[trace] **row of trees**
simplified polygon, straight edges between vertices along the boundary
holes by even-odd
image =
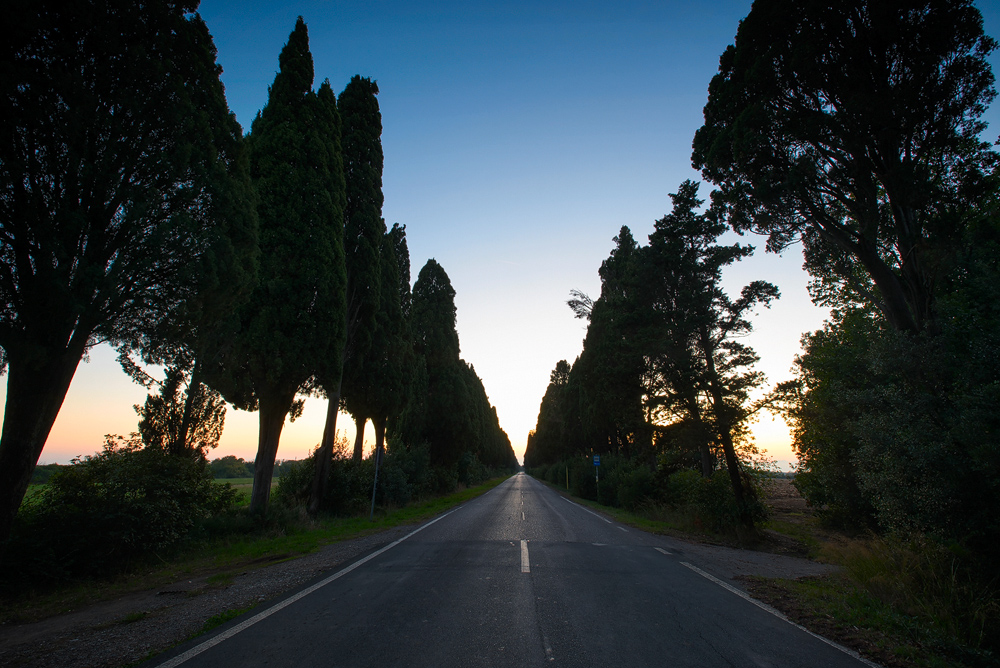
[[[660,464],[670,468],[697,467],[705,478],[711,477],[721,459],[726,465],[741,522],[753,526],[753,487],[748,482],[738,454],[753,450],[747,439],[747,425],[754,409],[749,403],[749,393],[763,382],[763,375],[751,369],[758,357],[739,339],[751,330],[748,313],[778,297],[777,287],[760,280],[745,286],[737,299],[730,298],[719,286],[723,268],[754,252],[751,246],[716,244],[726,227],[716,206],[698,214],[697,184],[686,180],[672,197],[673,211],[656,222],[647,246],[639,246],[626,226],[615,239],[616,247],[600,269],[601,295],[595,302],[577,291],[569,303],[579,317],[589,320],[583,350],[572,366],[561,360],[551,374],[551,381],[541,404],[536,429],[529,435],[524,465],[534,467],[587,453],[613,453],[643,460],[653,469]]]
[[[933,534],[989,554],[1000,545],[1000,446],[996,409],[1000,376],[996,352],[1000,327],[1000,188],[997,152],[979,137],[986,128],[981,116],[996,94],[988,57],[998,45],[983,32],[982,17],[970,0],[907,2],[757,0],[721,59],[693,145],[693,165],[716,187],[708,211],[696,215],[695,185],[685,182],[674,198],[674,212],[658,223],[647,247],[638,247],[624,228],[601,272],[603,293],[594,304],[578,293],[569,305],[591,320],[582,354],[572,366],[561,361],[552,375],[526,455],[527,464],[545,463],[572,453],[615,450],[641,456],[651,451],[707,473],[721,450],[738,498],[740,491],[730,452],[745,434],[745,419],[754,409],[746,394],[762,381],[748,366],[756,356],[730,337],[748,331],[742,313],[777,296],[773,286],[755,282],[732,302],[716,291],[717,269],[749,252],[737,246],[712,246],[723,228],[766,235],[768,251],[779,252],[801,242],[813,300],[833,311],[823,329],[805,336],[795,379],[776,386],[766,401],[784,412],[792,426],[799,467],[796,485],[830,522],[888,532]]]
[[[471,450],[493,465],[513,464],[513,453],[475,373],[455,356],[437,359],[425,326],[445,304],[410,293],[409,261],[404,227],[387,228],[381,216],[381,121],[374,82],[356,75],[338,97],[326,80],[316,91],[306,26],[300,17],[279,57],[280,70],[246,138],[226,104],[215,47],[194,1],[135,3],[97,0],[69,5],[40,3],[16,7],[3,30],[2,114],[8,129],[0,143],[0,363],[9,376],[0,454],[0,540],[5,540],[79,361],[90,346],[106,341],[118,347],[125,370],[150,387],[141,363],[165,365],[166,377],[139,411],[142,443],[180,457],[201,458],[221,435],[226,401],[261,416],[251,507],[265,509],[282,425],[302,412],[302,395],[319,394],[330,399],[329,416],[317,460],[313,499],[322,499],[339,408],[347,407],[362,427],[368,418],[375,424],[380,451],[387,428],[401,448],[427,440],[441,465],[454,464],[457,455]],[[461,387],[444,399],[466,421],[442,432],[431,400],[440,380],[460,367]],[[427,280],[451,289],[443,270],[431,260]]]

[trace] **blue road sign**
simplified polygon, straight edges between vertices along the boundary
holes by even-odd
[[[593,458],[593,462],[595,466],[599,466],[600,464],[600,455],[594,455]]]

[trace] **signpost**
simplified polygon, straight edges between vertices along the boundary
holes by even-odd
[[[595,454],[593,457],[593,463],[595,467],[595,478],[597,486],[598,492],[598,498],[599,496],[599,477],[600,455]]]

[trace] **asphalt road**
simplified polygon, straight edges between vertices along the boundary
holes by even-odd
[[[486,494],[420,527],[416,532],[318,580],[294,594],[264,606],[149,663],[166,668],[275,666],[416,667],[523,666],[620,667],[652,666],[690,667],[738,666],[859,668],[867,663],[797,627],[737,593],[671,549],[669,541],[614,522],[564,498],[526,475],[518,474]]]

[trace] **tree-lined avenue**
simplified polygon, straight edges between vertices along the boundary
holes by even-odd
[[[705,577],[683,543],[622,526],[563,497],[526,475],[517,474],[487,494],[422,527],[402,540],[336,572],[319,578],[310,593],[287,605],[277,600],[150,663],[156,666],[403,666],[625,666],[648,665],[691,666],[861,666],[865,663],[768,612]],[[219,643],[215,640],[255,617],[260,620]]]

